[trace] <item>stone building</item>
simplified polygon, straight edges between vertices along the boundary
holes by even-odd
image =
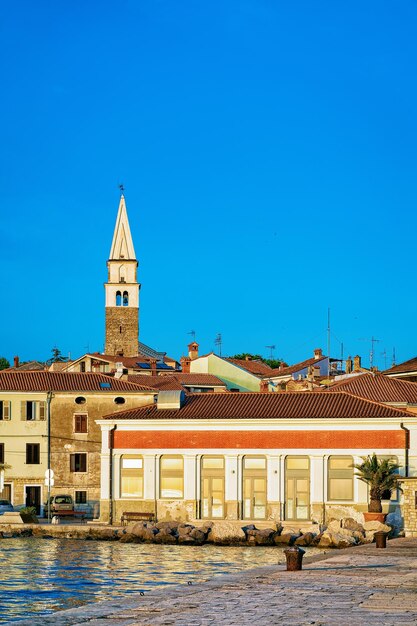
[[[99,502],[101,433],[95,420],[110,412],[146,405],[153,402],[155,392],[147,387],[95,373],[69,373],[42,371],[26,371],[22,372],[0,372],[0,462],[7,464],[1,496],[10,500],[16,506],[34,506],[39,514],[49,492],[45,484],[45,472],[49,467],[54,473],[54,483],[50,495],[65,493],[73,496],[76,504],[92,513],[95,504]]]
[[[279,521],[296,524],[321,523],[332,517],[361,517],[361,513],[367,510],[368,498],[367,486],[354,477],[354,465],[373,452],[382,457],[396,458],[405,475],[417,475],[417,427],[414,413],[357,397],[346,392],[228,393],[193,394],[186,396],[179,391],[159,391],[157,402],[149,406],[120,412],[98,420],[102,433],[101,496],[102,519],[118,523],[124,511],[156,512],[158,519],[179,519],[187,521],[202,519],[220,519],[254,521]],[[384,502],[385,513],[399,508],[399,496],[396,492],[391,499]]]

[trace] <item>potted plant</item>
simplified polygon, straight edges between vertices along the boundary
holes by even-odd
[[[36,508],[34,507],[24,507],[19,510],[19,512],[23,522],[26,523],[39,523],[38,519],[36,515]]]
[[[369,486],[370,500],[368,507],[368,513],[364,512],[365,521],[377,521],[384,522],[386,516],[382,512],[382,499],[389,498],[393,490],[398,487],[397,481],[399,477],[398,473],[400,465],[389,459],[379,459],[374,453],[363,459],[363,463],[354,465],[358,479],[364,482]]]

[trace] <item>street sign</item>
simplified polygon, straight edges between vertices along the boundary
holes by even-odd
[[[45,486],[50,487],[54,486],[54,479],[52,478],[45,478]]]
[[[52,480],[54,476],[54,473],[52,469],[47,469],[45,472],[45,479],[51,478]]]

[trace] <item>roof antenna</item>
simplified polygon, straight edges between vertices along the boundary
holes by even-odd
[[[378,342],[380,342],[380,340],[375,338],[373,336],[369,339],[370,338],[360,338],[359,340],[365,341],[369,341],[371,342],[370,359],[370,370],[373,371],[374,350],[374,344]]]
[[[395,347],[393,347],[392,363],[392,367],[394,367],[396,363],[396,358]]]
[[[273,357],[273,350],[275,350],[276,346],[274,345],[269,345],[265,346],[265,347],[270,350],[270,355],[269,357],[272,361]]]
[[[191,330],[191,331],[186,334],[192,335],[191,336],[194,343],[195,341],[196,332],[193,330]]]
[[[222,355],[222,338],[221,333],[218,333],[216,337],[214,342],[215,344],[218,348],[220,358]]]

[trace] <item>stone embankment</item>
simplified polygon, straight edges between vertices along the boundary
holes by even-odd
[[[277,525],[264,529],[257,529],[254,524],[241,527],[238,523],[225,521],[219,522],[211,522],[197,526],[192,524],[169,521],[162,521],[157,523],[145,522],[136,522],[124,527],[116,527],[85,525],[10,525],[0,524],[0,538],[9,538],[27,536],[46,538],[68,538],[85,540],[120,541],[120,543],[145,543],[199,545],[209,543],[219,545],[264,546],[285,546],[289,545],[310,546],[321,548],[343,548],[360,544],[367,544],[373,542],[375,532],[384,531],[390,536],[396,534],[391,526],[377,522],[367,522],[360,524],[351,517],[340,520],[330,521],[326,527],[302,528]]]

